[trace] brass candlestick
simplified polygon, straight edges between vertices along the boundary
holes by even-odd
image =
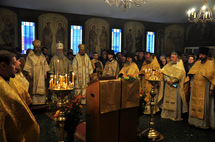
[[[155,125],[154,121],[153,110],[154,112],[155,103],[154,98],[156,94],[155,87],[161,80],[146,80],[149,81],[152,85],[150,93],[151,97],[150,102],[150,113],[149,128],[146,129],[142,131],[139,135],[139,136],[148,138],[149,139],[153,141],[158,140],[162,140],[163,138],[163,137],[159,132],[154,129],[154,123]]]
[[[65,116],[65,110],[66,102],[64,101],[64,97],[66,96],[74,90],[70,88],[71,89],[57,89],[59,90],[55,89],[49,88],[52,93],[57,94],[57,96],[60,100],[57,104],[57,106],[60,110],[59,116],[58,118],[60,130],[60,142],[64,142],[64,123],[66,119]]]

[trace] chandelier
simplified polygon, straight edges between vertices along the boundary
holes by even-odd
[[[207,0],[205,0],[204,4],[201,9],[198,13],[195,12],[195,8],[193,8],[189,10],[188,11],[187,13],[188,17],[188,21],[191,22],[195,23],[199,22],[203,22],[201,23],[206,24],[206,22],[215,22],[215,20],[213,16],[212,10],[207,6]]]
[[[105,2],[109,4],[111,6],[116,5],[116,7],[121,7],[119,6],[123,5],[124,9],[125,12],[127,8],[131,8],[131,5],[137,6],[137,7],[141,5],[142,4],[147,2],[147,0],[105,0]]]

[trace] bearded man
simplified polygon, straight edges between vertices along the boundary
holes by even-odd
[[[68,58],[64,55],[63,50],[63,44],[61,43],[57,43],[56,45],[57,51],[56,53],[52,58],[49,65],[51,70],[48,72],[53,75],[55,75],[57,74],[58,71],[58,75],[66,75],[64,74],[71,75],[69,74],[73,71],[71,63]]]
[[[188,108],[184,91],[184,83],[186,74],[182,60],[178,58],[178,54],[176,52],[172,52],[171,55],[171,62],[170,62],[161,69],[163,69],[164,79],[164,85],[161,85],[159,91],[158,103],[163,106],[162,107],[161,118],[166,118],[176,121],[182,120],[182,116],[181,118],[182,113],[184,113],[188,111]]]
[[[150,100],[151,96],[150,93],[152,85],[145,79],[145,71],[147,70],[154,69],[159,70],[160,68],[160,66],[158,62],[156,57],[153,58],[150,52],[146,52],[145,55],[145,60],[144,60],[139,74],[140,74],[141,83],[140,90],[144,90],[146,94],[145,100],[147,104],[145,106],[144,112],[142,113],[146,114],[150,114],[151,113],[150,104]],[[159,110],[159,109],[156,104],[155,108],[153,112],[154,113],[158,112]],[[155,102],[157,102],[158,95],[156,95],[155,98]],[[159,86],[156,86],[156,91],[158,91]]]
[[[40,48],[41,46],[41,42],[38,40],[34,40],[32,43],[34,47],[34,50],[29,52],[28,57],[27,55],[26,63],[23,70],[27,72],[29,76],[31,86],[32,90],[30,90],[30,92],[32,96],[32,104],[34,105],[38,105],[45,104],[46,99],[46,95],[45,80],[47,77],[47,73],[50,69],[46,60],[46,59],[42,53]]]
[[[192,67],[188,73],[188,77],[186,78],[186,82],[190,82],[191,91],[189,107],[189,113],[188,124],[205,129],[210,128],[215,129],[215,99],[214,95],[215,75],[215,64],[214,59],[209,59],[208,56],[209,48],[205,47],[200,47],[199,50],[199,59]]]
[[[125,56],[127,61],[122,68],[119,73],[119,76],[126,75],[134,75],[138,76],[139,72],[139,69],[138,66],[136,65],[137,64],[133,62],[133,57],[132,53],[126,53]]]
[[[90,82],[90,78],[92,78],[93,68],[91,64],[90,58],[89,57],[85,52],[85,45],[83,44],[78,44],[79,52],[75,57],[73,61],[73,66],[75,77],[75,91],[76,93],[80,93],[81,92],[83,98],[82,99],[82,104],[86,104],[86,91],[87,83]]]
[[[8,83],[10,79],[15,77],[16,69],[15,71],[16,61],[15,54],[12,53],[4,50],[0,50],[0,109],[0,141],[3,142],[38,142],[39,140],[40,129],[32,113],[25,102],[23,100],[14,90]]]

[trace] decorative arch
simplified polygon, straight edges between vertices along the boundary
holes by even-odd
[[[109,37],[110,33],[109,24],[108,22],[102,19],[98,18],[90,18],[92,19],[88,19],[85,24],[85,39],[86,53],[88,53],[88,56],[91,52],[95,51],[99,53],[99,56],[102,50],[108,50],[110,49],[110,45],[109,43],[110,39]]]
[[[178,52],[183,53],[183,49],[184,33],[184,28],[182,26],[178,25],[172,25],[168,26],[165,30],[165,47],[166,47],[164,51],[165,54],[168,55],[172,52],[174,51]]]
[[[67,52],[68,50],[68,29],[67,31],[68,25],[68,20],[63,16],[58,14],[48,13],[46,14],[40,15],[38,19],[39,36],[39,40],[41,40],[41,46],[47,47],[48,49],[48,54],[54,55],[56,51],[56,43],[60,42],[64,44],[64,52]]]
[[[143,24],[138,22],[129,22],[124,25],[124,44],[123,49],[124,53],[129,52],[134,53],[137,49],[140,50],[145,50],[145,28]]]

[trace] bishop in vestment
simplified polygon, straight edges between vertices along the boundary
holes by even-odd
[[[81,44],[77,47],[79,48],[79,52],[75,57],[73,61],[73,68],[75,76],[75,91],[76,93],[80,93],[81,92],[83,98],[82,100],[82,104],[86,104],[86,91],[87,83],[90,82],[90,78],[92,78],[93,68],[89,57],[85,52],[85,45],[83,44]]]
[[[200,47],[199,50],[199,59],[192,67],[188,73],[188,77],[186,78],[186,82],[190,80],[191,93],[189,107],[189,114],[188,123],[191,125],[202,128],[211,128],[215,129],[215,99],[214,95],[215,75],[215,64],[214,59],[208,59],[207,56],[209,49],[210,48],[204,47]]]
[[[187,112],[188,110],[188,108],[184,91],[184,83],[186,74],[182,60],[178,59],[178,55],[176,52],[172,52],[171,55],[171,62],[166,65],[161,69],[163,69],[164,79],[164,83],[162,83],[161,88],[160,86],[159,93],[158,102],[160,105],[162,109],[161,116],[161,118],[167,118],[176,121],[182,120],[181,114]]]
[[[102,76],[118,76],[119,70],[119,65],[117,61],[118,60],[116,60],[112,57],[114,57],[114,52],[113,50],[109,50],[108,53],[108,60],[105,65]]]
[[[34,50],[29,52],[28,56],[27,57],[25,65],[23,70],[27,72],[29,76],[32,86],[32,91],[30,91],[30,92],[32,96],[32,104],[34,105],[38,105],[45,104],[46,99],[46,95],[45,80],[47,77],[47,73],[50,69],[46,60],[46,59],[43,54],[42,54],[40,49],[41,43],[39,40],[35,40],[32,42],[34,46]]]
[[[1,50],[0,53],[0,109],[0,141],[3,142],[38,142],[39,140],[40,129],[33,115],[27,105],[23,100],[16,92],[13,88],[12,89],[8,83],[11,76],[13,79],[15,76],[15,69],[16,59],[14,54],[4,50]]]
[[[160,68],[159,62],[158,62],[156,57],[152,58],[152,56],[150,52],[146,52],[145,55],[145,61],[143,63],[139,74],[140,74],[141,83],[140,88],[141,90],[145,90],[146,95],[145,100],[148,103],[145,105],[145,109],[143,113],[146,114],[150,114],[151,111],[150,106],[150,100],[151,96],[150,93],[152,85],[145,79],[145,71],[148,70],[154,69],[159,70]],[[159,111],[159,106],[158,108],[156,104],[155,107],[153,108],[155,108],[153,113],[155,113]],[[155,97],[155,101],[157,104],[158,93]],[[158,92],[158,90],[159,86],[156,86],[156,92]]]
[[[52,58],[49,65],[50,66],[50,70],[49,73],[55,75],[58,73],[58,75],[66,75],[64,74],[71,75],[69,74],[73,71],[71,63],[67,57],[63,54],[63,44],[61,43],[57,43],[56,45],[57,51],[56,53]]]

